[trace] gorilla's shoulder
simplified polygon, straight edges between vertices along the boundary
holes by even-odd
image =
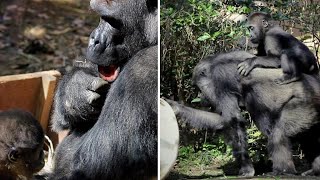
[[[132,58],[140,58],[138,57],[142,58],[140,57],[145,58],[150,58],[156,61],[157,61],[157,55],[158,49],[158,45],[153,45],[155,46],[148,47],[141,50]]]
[[[141,50],[134,56],[132,58],[129,62],[129,66],[133,66],[138,67],[136,66],[142,67],[157,68],[158,57],[157,52],[158,54],[158,46],[156,45],[154,46],[148,47]]]
[[[275,26],[273,27],[267,32],[266,33],[267,36],[276,36],[283,35],[287,35],[290,33],[288,33],[282,29],[282,28],[278,26]]]

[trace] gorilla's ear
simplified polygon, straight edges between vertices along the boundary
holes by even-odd
[[[266,28],[269,26],[268,21],[264,19],[263,18],[262,23],[263,27]]]
[[[8,159],[9,161],[14,163],[15,162],[20,158],[20,152],[15,148],[11,148],[8,154]]]
[[[153,13],[157,8],[158,4],[158,0],[146,0],[146,3],[149,13]]]

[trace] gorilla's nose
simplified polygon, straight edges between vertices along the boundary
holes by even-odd
[[[101,32],[101,30],[99,30],[99,27],[97,28],[91,33],[89,41],[89,45],[87,45],[91,48],[93,48],[96,53],[102,53],[106,47],[106,41],[107,37],[106,37],[105,33]]]
[[[103,65],[109,65],[111,64],[107,62],[113,60],[115,55],[114,50],[115,52],[115,46],[116,46],[118,42],[117,38],[118,30],[114,28],[108,23],[101,19],[99,26],[91,33],[88,45],[86,58],[90,61],[96,64]]]

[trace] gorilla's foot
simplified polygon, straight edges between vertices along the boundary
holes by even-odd
[[[242,176],[246,177],[250,177],[254,176],[255,172],[255,171],[252,165],[246,165],[248,166],[241,167],[241,169],[239,171],[239,175]]]
[[[313,169],[309,169],[311,170],[306,171],[301,174],[301,176],[313,176],[314,174],[314,173]]]
[[[293,176],[298,175],[295,169],[296,168],[288,168],[286,169],[273,169],[273,171],[271,172],[265,173],[266,176],[276,176],[280,175],[289,176]]]
[[[295,174],[290,173],[278,172],[266,172],[268,173],[264,173],[263,175],[271,177],[278,176],[295,176],[298,174],[294,173]]]
[[[292,82],[294,82],[300,80],[300,77],[295,76],[291,76],[285,75],[284,76],[275,80],[275,83],[279,85],[283,85],[288,84]]]

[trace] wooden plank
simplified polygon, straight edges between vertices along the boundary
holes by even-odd
[[[45,71],[30,73],[24,74],[10,75],[4,76],[0,76],[0,83],[3,82],[13,81],[20,80],[36,78],[42,77],[44,75],[51,75],[59,78],[60,74],[58,71],[54,70],[49,70],[51,71]]]
[[[60,132],[57,135],[57,133],[52,131],[51,128],[48,128],[47,132],[47,136],[49,137],[52,142],[54,146],[55,149],[59,143],[67,136],[69,132],[68,130],[64,130]]]
[[[48,127],[49,123],[51,108],[52,106],[55,89],[57,82],[57,77],[50,75],[45,74],[45,75],[42,76],[42,85],[40,91],[40,96],[38,104],[37,112],[37,116],[39,120],[42,127],[44,128],[45,132],[47,132]]]
[[[57,81],[60,74],[58,71],[44,71],[40,72],[25,74],[4,76],[0,77],[0,94],[1,92],[0,101],[0,110],[5,110],[13,108],[19,108],[31,112],[39,121],[46,133],[49,123],[49,119],[51,107],[53,100],[54,92]]]
[[[41,85],[41,77],[32,77],[34,78],[24,79],[16,79],[12,81],[7,81],[7,79],[4,79],[0,78],[0,110],[5,110],[13,108],[19,108],[30,112],[35,115],[36,111],[36,107],[35,104],[37,104],[39,98],[38,96]]]

